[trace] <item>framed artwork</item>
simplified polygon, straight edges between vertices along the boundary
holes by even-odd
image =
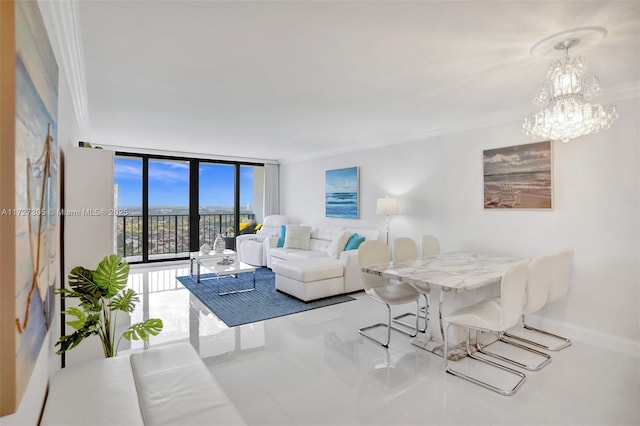
[[[356,219],[358,218],[359,210],[359,171],[358,167],[350,167],[341,169],[327,170],[325,176],[325,207],[326,217]]]
[[[483,151],[484,189],[484,209],[552,209],[552,141],[541,142],[493,149]]]
[[[44,25],[37,2],[14,1],[15,13],[15,45],[10,48],[13,59],[9,63],[14,67],[9,84],[15,87],[15,108],[3,111],[2,122],[13,120],[9,135],[3,133],[3,144],[12,145],[5,150],[13,155],[8,158],[3,156],[2,165],[12,172],[12,176],[1,175],[3,183],[11,181],[15,189],[10,197],[2,197],[2,240],[12,232],[11,245],[3,245],[3,267],[12,271],[3,274],[2,297],[3,320],[0,324],[2,336],[1,360],[2,366],[2,398],[0,402],[0,415],[12,414],[19,405],[28,385],[41,350],[49,350],[42,346],[52,322],[55,304],[56,277],[58,269],[58,228],[57,224],[58,162],[57,132],[58,98],[58,67]],[[2,26],[7,23],[3,9]],[[3,82],[3,99],[5,87]]]

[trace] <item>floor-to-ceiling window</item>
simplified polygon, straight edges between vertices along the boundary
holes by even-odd
[[[116,157],[114,167],[116,211],[119,213],[116,219],[115,247],[117,247],[117,253],[131,261],[141,261],[143,250],[143,218],[142,214],[143,186],[143,163],[142,158],[130,157]]]
[[[262,211],[264,178],[263,165],[125,153],[117,153],[115,161],[115,180],[118,210],[122,214],[117,217],[115,241],[118,253],[130,262],[144,262],[187,257],[189,252],[198,250],[201,245],[206,243],[212,246],[217,235],[224,237],[229,248],[234,248],[234,238],[238,233],[252,232],[256,223],[260,223],[263,216]]]
[[[231,239],[234,235],[236,223],[236,204],[235,200],[236,188],[235,182],[236,166],[230,164],[208,163],[200,162],[199,167],[199,206],[198,210],[199,216],[199,245],[206,244],[213,247],[215,238],[219,235]]]
[[[153,260],[188,256],[190,250],[189,235],[189,192],[190,166],[189,161],[181,160],[168,160],[148,159],[148,181],[147,186],[148,212],[147,216],[148,244],[148,259]]]

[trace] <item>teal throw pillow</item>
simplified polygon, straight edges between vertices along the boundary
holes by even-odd
[[[350,237],[346,245],[344,250],[346,251],[353,250],[357,250],[359,247],[361,243],[365,241],[365,236],[360,236],[359,234],[355,233],[350,236]]]
[[[279,238],[277,245],[277,247],[284,247],[285,238],[286,234],[286,225],[281,225],[280,237]]]

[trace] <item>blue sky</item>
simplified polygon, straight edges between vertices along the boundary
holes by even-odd
[[[181,161],[169,161],[149,160],[149,206],[187,206],[189,198],[189,163]],[[234,201],[234,165],[200,163],[200,206],[232,206]],[[141,206],[142,201],[142,159],[116,157],[114,170],[115,182],[118,186],[118,206]],[[241,166],[240,184],[242,189],[240,202],[242,207],[248,204],[253,205],[253,166]]]

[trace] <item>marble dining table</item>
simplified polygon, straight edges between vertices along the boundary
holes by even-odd
[[[374,274],[408,283],[416,287],[421,291],[430,293],[431,298],[438,292],[437,312],[426,312],[427,325],[425,333],[420,333],[410,342],[415,345],[442,357],[444,340],[442,319],[446,293],[453,293],[452,297],[447,297],[448,312],[460,306],[460,297],[456,298],[455,294],[497,285],[508,268],[520,259],[513,257],[483,253],[469,252],[455,252],[422,258],[412,261],[370,265],[361,268],[362,272]],[[450,349],[450,359],[458,359],[466,355],[463,336],[459,335],[451,341],[459,342],[456,347]],[[434,316],[438,319],[438,329],[434,330],[433,321]]]

